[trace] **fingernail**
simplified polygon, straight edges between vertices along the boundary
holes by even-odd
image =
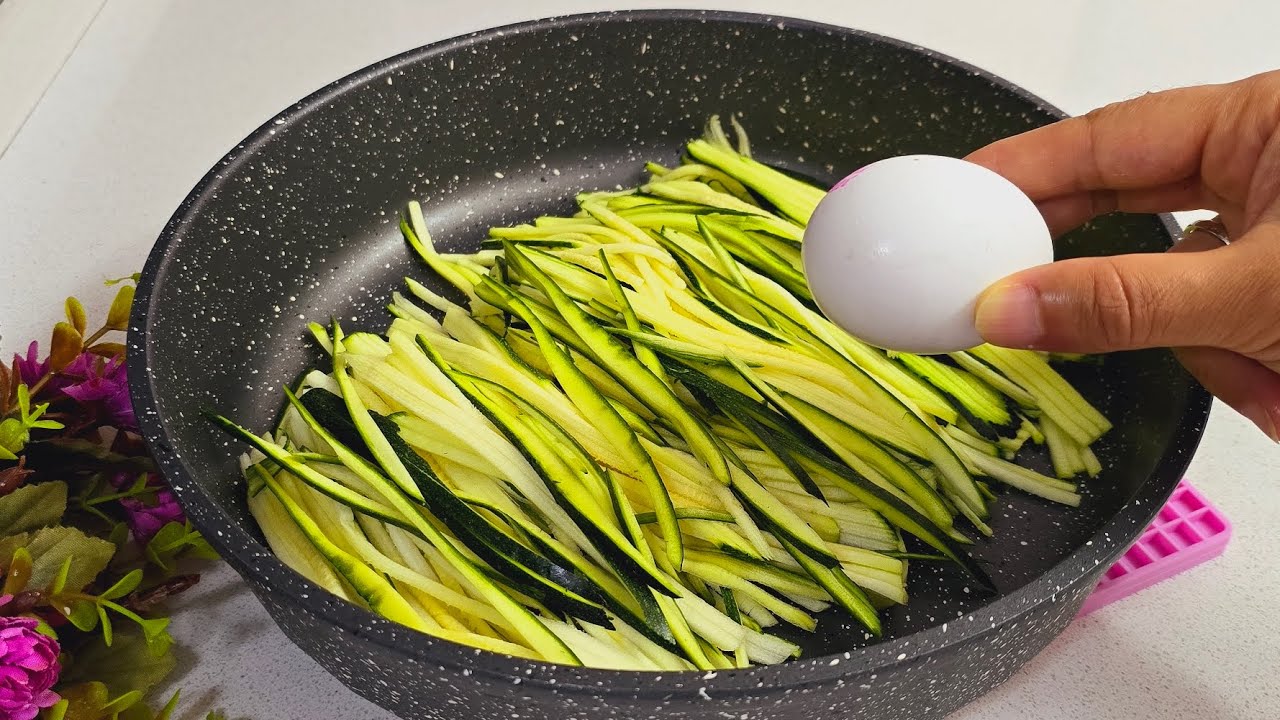
[[[1244,407],[1240,412],[1256,425],[1274,442],[1280,443],[1280,431],[1278,427],[1280,420],[1277,416],[1280,409],[1274,411],[1261,404],[1253,404]]]
[[[1015,283],[994,286],[986,291],[977,301],[975,323],[978,332],[988,342],[1000,346],[1020,348],[1033,348],[1042,340],[1045,332],[1040,310],[1039,293],[1033,288],[1025,284]]]

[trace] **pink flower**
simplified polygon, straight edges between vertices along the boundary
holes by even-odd
[[[138,430],[128,391],[128,384],[123,359],[117,358],[108,361],[86,352],[80,355],[59,373],[65,383],[61,388],[62,392],[84,406],[97,406],[102,412],[103,416],[118,428],[133,431]]]
[[[51,707],[60,699],[52,690],[61,670],[58,660],[60,649],[57,641],[36,631],[38,623],[34,618],[18,616],[14,617],[0,617],[0,720],[31,720],[37,716],[41,709]]]
[[[126,521],[136,541],[143,545],[149,542],[162,527],[171,522],[185,522],[185,515],[172,492],[167,487],[156,491],[153,505],[139,498],[121,498],[120,503],[126,514]]]
[[[14,362],[18,368],[19,381],[29,386],[33,385],[47,374],[49,367],[48,359],[42,362],[38,359],[39,346],[37,341],[33,341],[29,344],[25,358],[19,354],[14,354]]]

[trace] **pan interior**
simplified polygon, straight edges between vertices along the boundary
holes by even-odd
[[[383,330],[390,320],[383,306],[407,274],[438,290],[444,286],[410,256],[397,231],[398,214],[409,199],[421,199],[436,243],[449,252],[475,249],[489,227],[567,210],[576,191],[636,185],[645,161],[676,163],[683,142],[697,135],[710,115],[738,113],[759,159],[829,184],[869,161],[910,152],[961,155],[990,141],[1055,120],[1056,112],[980,75],[906,47],[863,36],[766,23],[652,17],[627,22],[570,24],[464,42],[382,66],[281,122],[227,164],[183,212],[154,287],[148,327],[151,385],[168,437],[195,484],[179,494],[204,496],[239,530],[258,536],[244,505],[232,445],[200,419],[199,411],[211,407],[260,431],[270,426],[280,408],[280,388],[321,359],[304,337],[304,323],[338,317],[348,329]],[[993,507],[994,539],[978,542],[972,553],[987,564],[1002,596],[1027,584],[1092,537],[1153,473],[1192,405],[1192,385],[1166,352],[1111,355],[1102,366],[1071,367],[1070,376],[1117,426],[1096,448],[1106,470],[1084,486],[1084,504],[1073,510],[1009,491]],[[911,604],[886,613],[886,636],[897,637],[936,625],[991,601],[950,568],[914,561],[911,570]],[[1163,250],[1170,238],[1157,217],[1117,215],[1089,225],[1059,241],[1058,257]],[[816,634],[794,633],[808,656],[852,649],[868,642],[862,631],[832,612]],[[1045,458],[1031,452],[1026,461],[1045,469]]]

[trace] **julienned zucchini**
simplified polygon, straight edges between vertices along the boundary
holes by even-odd
[[[514,537],[504,532],[444,486],[423,458],[412,451],[399,435],[399,428],[392,419],[374,415],[374,424],[383,434],[392,450],[399,457],[424,496],[423,506],[451,530],[461,543],[498,572],[503,582],[552,608],[598,624],[610,623],[602,605],[605,591],[573,568],[533,552]],[[297,409],[312,428],[327,430],[337,438],[345,437],[345,443],[354,451],[372,460],[367,446],[348,416],[340,411],[342,400],[321,388],[306,393],[298,402],[304,407]]]
[[[414,280],[387,305],[394,319],[384,336],[309,326],[333,364],[308,376],[289,400],[275,434],[259,436],[219,415],[213,422],[251,448],[242,460],[251,511],[280,559],[329,591],[418,631],[490,651],[554,662],[636,670],[712,670],[781,662],[800,653],[796,646],[766,631],[779,623],[819,631],[827,613],[843,613],[879,635],[878,607],[906,602],[906,560],[949,562],[983,589],[994,583],[966,553],[966,523],[987,534],[988,503],[998,500],[983,477],[1066,506],[1079,503],[1077,478],[1103,471],[1090,446],[1111,426],[1040,354],[982,346],[946,359],[884,353],[845,334],[816,313],[807,290],[799,250],[805,224],[824,191],[749,158],[740,126],[737,150],[715,121],[676,168],[647,165],[651,177],[636,191],[582,193],[573,217],[541,217],[529,225],[492,229],[479,254],[436,253],[421,206],[411,202],[400,226],[406,241],[432,271],[458,290],[462,305]],[[1012,462],[1028,440],[1046,445],[1057,477],[1048,477]]]

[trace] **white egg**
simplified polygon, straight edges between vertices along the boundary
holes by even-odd
[[[932,354],[963,350],[982,343],[974,322],[976,300],[985,288],[1009,274],[1053,261],[1052,235],[1033,202],[1007,179],[984,167],[955,158],[924,155],[893,157],[868,165],[842,181],[818,205],[803,236],[803,265],[817,305],[830,320],[871,345],[896,351]]]

